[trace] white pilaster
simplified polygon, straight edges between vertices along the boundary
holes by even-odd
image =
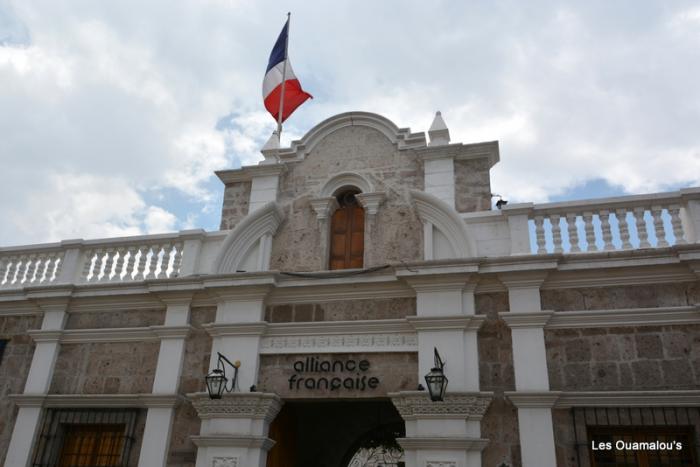
[[[44,313],[41,330],[47,332],[37,341],[24,391],[25,395],[43,395],[48,393],[59,348],[60,331],[64,328],[67,315],[68,298],[58,299],[40,299],[36,302],[42,309]],[[38,430],[39,421],[41,416],[41,403],[35,405],[23,406],[19,408],[12,435],[5,460],[5,467],[27,467],[29,463]]]
[[[232,466],[241,467],[265,467],[268,450],[274,445],[274,441],[267,437],[270,424],[281,408],[282,403],[276,394],[243,392],[225,395],[221,400],[211,400],[206,393],[188,394],[202,422],[199,436],[190,437],[198,447],[197,454],[196,467]]]
[[[164,327],[154,327],[154,331],[161,339],[157,365],[153,385],[152,394],[167,394],[176,395],[182,370],[182,364],[184,359],[185,343],[189,330],[191,293],[177,296],[165,296],[161,298],[167,305]],[[167,461],[174,411],[173,407],[154,406],[148,408],[143,440],[138,463],[139,467],[150,467],[165,466]]]
[[[454,161],[453,157],[446,157],[442,158],[435,158],[425,159],[424,164],[424,191],[435,196],[446,203],[451,207],[455,207],[454,165]]]
[[[501,280],[508,288],[510,311],[498,314],[511,328],[516,391],[508,395],[517,408],[522,462],[524,467],[556,466],[554,435],[551,408],[557,396],[550,397],[544,334],[544,327],[554,312],[541,310],[540,287],[546,276],[546,272],[529,272],[505,274],[501,276]]]
[[[276,201],[279,182],[279,174],[270,174],[268,175],[262,175],[253,177],[252,180],[249,207],[249,213],[254,211],[272,201]]]

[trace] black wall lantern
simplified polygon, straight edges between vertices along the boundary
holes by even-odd
[[[443,401],[448,382],[448,378],[444,375],[444,368],[445,364],[442,360],[436,348],[434,348],[434,366],[426,376],[425,374],[425,379],[432,402],[433,401]]]
[[[217,368],[211,371],[205,378],[208,393],[211,399],[220,399],[224,392],[234,392],[237,388],[237,382],[238,370],[241,365],[240,361],[231,362],[222,354],[217,352],[218,357],[217,364]],[[234,374],[229,388],[227,376],[226,375],[224,362],[226,363],[234,369]]]

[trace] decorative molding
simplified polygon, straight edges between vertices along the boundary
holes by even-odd
[[[493,398],[493,392],[477,392],[447,393],[443,402],[435,402],[431,401],[427,392],[423,391],[408,391],[388,394],[399,413],[405,421],[423,419],[450,419],[461,418],[469,420],[480,420],[488,408]]]
[[[606,391],[584,392],[562,392],[553,408],[590,407],[700,407],[700,390],[661,390],[659,391]]]
[[[201,325],[211,337],[233,336],[257,336],[265,334],[268,324],[265,322],[241,322],[237,323],[212,323]]]
[[[122,407],[139,408],[159,407],[172,408],[182,402],[182,397],[176,394],[59,394],[13,394],[8,397],[19,407],[77,408],[89,407],[102,408]]]
[[[319,197],[335,197],[339,189],[349,186],[355,187],[363,193],[370,193],[374,192],[374,187],[370,180],[359,173],[353,172],[345,172],[333,176],[324,184],[319,193]]]
[[[312,353],[344,353],[361,352],[365,353],[372,352],[418,352],[418,341],[416,333],[377,333],[375,334],[355,334],[333,335],[264,337],[261,341],[260,354],[286,354],[291,353],[295,354]]]
[[[530,392],[526,391],[507,391],[503,394],[518,408],[552,408],[560,397],[561,392],[553,391],[534,391]]]
[[[284,218],[284,213],[276,202],[272,201],[245,216],[227,236],[221,246],[218,254],[212,265],[212,271],[217,274],[234,273],[238,270],[240,264],[254,245],[266,236],[273,237]],[[258,263],[264,269],[268,268],[270,251],[261,244],[259,254],[265,256]]]
[[[86,343],[115,342],[141,342],[156,341],[161,339],[186,338],[192,328],[190,325],[180,326],[168,326],[161,325],[157,326],[121,328],[52,330],[28,330],[27,334],[36,342]]]
[[[339,206],[336,198],[331,196],[332,197],[325,197],[313,198],[309,200],[310,205],[316,214],[318,220],[320,221],[329,218],[335,211]]]
[[[282,400],[276,394],[270,393],[260,393],[253,392],[249,393],[240,393],[226,394],[220,399],[210,399],[207,393],[200,393],[188,394],[188,395],[201,420],[217,418],[237,418],[262,419],[271,422],[280,410],[282,405]]]
[[[377,214],[379,207],[384,201],[386,197],[386,194],[382,192],[364,192],[356,195],[355,197],[366,211],[367,215],[373,215]]]
[[[239,169],[224,170],[216,171],[214,172],[224,184],[251,181],[255,177],[281,175],[286,168],[285,164],[264,164],[262,165],[246,166]]]
[[[457,465],[455,461],[427,461],[426,463],[426,467],[457,467]]]
[[[450,206],[436,197],[427,193],[416,190],[411,190],[411,196],[421,219],[425,223],[429,223],[442,232],[447,239],[454,254],[453,258],[471,258],[477,256],[477,249],[476,242],[468,232],[466,225],[455,209]]]
[[[486,315],[452,315],[450,316],[407,316],[406,319],[413,327],[417,331],[451,330],[453,329],[478,330],[483,324],[486,319]]]
[[[488,444],[490,440],[486,439],[463,437],[422,437],[420,438],[400,438],[396,440],[404,450],[436,450],[440,451],[449,450],[472,451],[482,451]]]
[[[274,446],[275,441],[266,437],[239,435],[197,435],[189,437],[195,445],[199,447],[234,447],[262,449],[266,452]]]
[[[214,457],[212,460],[212,467],[238,467],[238,457]]]
[[[545,326],[546,329],[594,328],[607,327],[649,326],[670,325],[700,324],[700,305],[690,306],[604,310],[593,310],[577,311],[555,312]]]
[[[539,311],[537,312],[499,312],[498,315],[500,319],[504,320],[511,329],[518,328],[543,328],[550,320],[554,313],[553,311]]]

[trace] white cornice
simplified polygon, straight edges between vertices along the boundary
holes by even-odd
[[[660,391],[628,391],[572,392],[562,392],[556,403],[554,408],[587,407],[700,407],[700,390],[662,390]]]
[[[269,450],[274,446],[275,441],[266,437],[248,436],[238,435],[240,436],[230,435],[198,435],[189,437],[192,442],[198,447],[239,447],[257,449],[262,449],[264,452]]]
[[[486,319],[485,315],[453,315],[449,316],[407,316],[406,319],[413,327],[417,331],[440,330],[462,329],[467,330],[478,330],[482,325]]]
[[[256,177],[276,175],[280,175],[285,169],[285,164],[268,164],[266,165],[247,166],[238,169],[215,171],[220,180],[225,184],[250,181]]]
[[[504,320],[511,329],[516,328],[543,328],[551,318],[554,313],[553,311],[539,311],[537,312],[499,312],[498,314],[500,319]]]
[[[420,438],[398,438],[397,441],[404,450],[434,450],[441,451],[445,450],[474,451],[483,451],[489,443],[489,439],[484,439],[465,437],[422,437]]]
[[[182,401],[182,396],[175,394],[62,394],[13,394],[8,397],[19,407],[75,408],[92,407],[99,408],[126,407],[146,408],[151,407],[174,407]]]
[[[201,325],[211,337],[233,336],[259,336],[265,334],[268,324],[265,322],[242,322],[238,323],[212,323]]]
[[[310,322],[288,323],[268,323],[266,336],[309,336],[339,334],[362,334],[404,332],[413,332],[413,328],[405,319],[388,319],[384,320],[360,321],[330,321]]]
[[[28,330],[27,334],[36,342],[86,343],[113,342],[143,342],[156,341],[160,339],[186,338],[192,328],[188,325],[184,326],[164,326],[159,326],[122,328],[81,329],[53,330]]]
[[[561,394],[561,392],[553,391],[506,391],[504,394],[517,408],[550,408],[554,406]]]
[[[643,326],[656,325],[673,325],[700,324],[700,305],[691,306],[646,308],[577,311],[555,312],[545,326],[549,329],[584,328],[611,327]]]

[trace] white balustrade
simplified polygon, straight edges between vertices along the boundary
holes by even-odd
[[[622,250],[637,248],[662,248],[688,242],[682,218],[686,215],[681,194],[676,192],[602,199],[533,205],[530,215],[530,234],[534,237],[532,243],[532,253],[541,254],[566,252],[571,253]],[[581,243],[579,239],[585,239],[585,244]]]
[[[40,252],[20,253],[0,256],[0,287],[21,287],[46,284],[54,281],[60,271],[60,265],[63,258],[63,251],[48,251]]]
[[[182,257],[183,243],[178,241],[171,242],[134,245],[115,246],[103,249],[99,248],[87,253],[84,259],[85,265],[80,278],[80,282],[116,282],[160,278],[175,278],[179,273]]]

